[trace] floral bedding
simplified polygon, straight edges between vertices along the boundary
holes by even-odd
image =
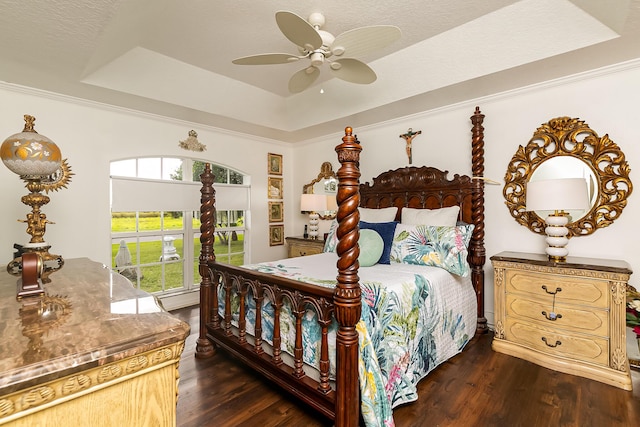
[[[438,365],[460,352],[476,331],[476,302],[475,293],[469,279],[454,275],[438,267],[392,263],[388,265],[379,264],[359,269],[362,297],[362,315],[357,327],[359,335],[359,372],[362,414],[367,426],[394,426],[392,407],[418,399],[416,384]],[[251,269],[321,286],[335,287],[337,254],[328,252],[320,254],[246,266]],[[320,330],[314,310],[309,309],[303,320],[303,343],[305,364],[318,368],[320,355]],[[295,342],[295,316],[286,305],[281,314],[282,350],[292,355]],[[269,301],[263,301],[263,339],[272,345],[273,329],[273,310]],[[331,366],[335,368],[335,338],[338,324],[334,321],[329,332]],[[255,315],[251,309],[255,309],[253,298],[248,298],[247,332],[253,334]],[[238,302],[234,301],[232,307],[236,313]],[[224,313],[223,302],[219,312]]]

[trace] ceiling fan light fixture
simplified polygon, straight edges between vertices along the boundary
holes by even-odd
[[[345,51],[345,48],[341,46],[336,46],[331,49],[331,51],[334,55],[339,56],[343,55]]]
[[[311,65],[314,67],[320,67],[324,62],[325,57],[323,53],[318,51],[312,53],[309,57],[311,61]]]

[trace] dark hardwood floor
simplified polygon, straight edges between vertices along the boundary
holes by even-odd
[[[513,357],[493,352],[491,348],[491,334],[474,338],[463,352],[440,366],[419,384],[419,401],[393,409],[397,427],[414,426],[575,426],[583,427],[640,426],[640,372],[632,371],[634,391],[630,392],[576,376],[559,373]],[[221,351],[209,359],[194,359],[195,343],[198,335],[199,315],[197,306],[174,311],[173,314],[190,323],[192,329],[186,343],[180,366],[179,399],[177,409],[177,425],[181,427],[290,426],[330,426],[329,421],[261,378]]]

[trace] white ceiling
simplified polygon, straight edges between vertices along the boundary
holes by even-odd
[[[251,134],[294,142],[334,132],[346,125],[358,127],[466,100],[573,74],[640,57],[640,0],[480,0],[398,0],[391,2],[324,0],[216,0],[0,0],[0,81],[22,85]],[[322,12],[327,19],[323,29],[335,35],[360,26],[391,24],[401,28],[402,38],[388,47],[361,58],[375,70],[379,78],[372,85],[358,85],[331,78],[327,69],[310,89],[294,96],[286,91],[290,75],[305,67],[304,63],[258,66],[232,65],[233,58],[263,53],[299,53],[276,26],[275,11],[287,10],[306,18],[313,12]]]

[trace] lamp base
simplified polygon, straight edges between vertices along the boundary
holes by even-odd
[[[37,254],[41,263],[41,267],[39,271],[38,278],[42,283],[48,283],[51,281],[49,275],[59,270],[63,267],[64,263],[63,257],[60,255],[51,254],[47,251],[52,247],[46,243],[44,246],[29,246],[25,245],[21,250],[22,253],[11,261],[7,266],[7,272],[12,275],[17,276],[24,276],[23,271],[25,267],[25,262],[29,263],[32,258],[29,254]]]
[[[547,235],[546,241],[548,245],[545,251],[548,255],[550,260],[558,262],[564,262],[568,253],[567,245],[569,240],[567,237],[569,231],[566,225],[569,220],[567,215],[563,212],[551,214],[546,218],[547,227],[545,228],[545,232]]]
[[[316,239],[318,238],[319,222],[319,214],[315,213],[311,213],[310,215],[309,213],[309,238],[312,239]]]

